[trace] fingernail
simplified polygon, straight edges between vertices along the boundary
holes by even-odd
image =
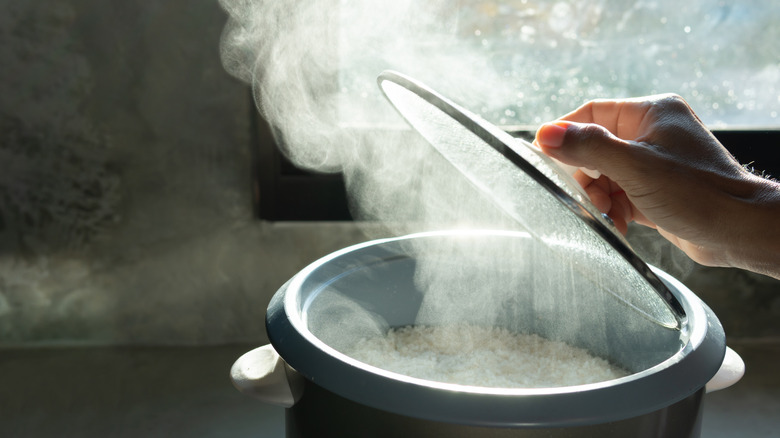
[[[559,122],[546,123],[540,127],[537,133],[537,141],[542,145],[549,148],[559,148],[563,143],[567,129],[570,124],[566,122],[559,121]]]

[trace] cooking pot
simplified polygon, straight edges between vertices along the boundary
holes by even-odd
[[[246,353],[234,363],[231,374],[235,386],[244,393],[285,408],[287,437],[391,437],[395,436],[566,437],[699,437],[701,422],[701,402],[705,392],[724,388],[740,380],[745,365],[736,353],[726,347],[724,330],[712,310],[684,285],[658,268],[650,267],[683,309],[678,327],[668,327],[620,298],[599,288],[592,276],[576,275],[580,267],[562,262],[553,242],[542,244],[523,231],[437,231],[366,242],[340,250],[309,265],[280,288],[267,308],[266,325],[271,344]],[[628,376],[602,382],[551,388],[489,388],[437,382],[406,376],[355,360],[345,353],[355,340],[412,324],[448,324],[464,322],[507,329],[517,333],[533,333],[583,348],[629,371]],[[431,279],[443,281],[446,298],[457,310],[431,319],[427,298],[432,292]],[[475,245],[490,251],[474,251]]]

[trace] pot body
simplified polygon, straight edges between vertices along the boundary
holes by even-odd
[[[717,373],[725,354],[725,334],[713,312],[682,284],[661,271],[657,272],[686,310],[680,328],[665,326],[608,291],[600,290],[588,275],[577,277],[580,267],[559,268],[552,276],[545,271],[557,259],[526,234],[515,232],[487,232],[470,234],[430,233],[370,242],[343,249],[312,264],[283,286],[271,301],[265,321],[272,346],[296,378],[291,380],[286,414],[288,436],[388,437],[392,436],[579,437],[698,437],[704,385]],[[534,333],[584,348],[630,370],[630,376],[605,382],[558,388],[484,388],[432,382],[389,372],[353,359],[343,352],[351,340],[409,324],[426,323],[425,303],[433,288],[421,286],[420,273],[427,264],[436,274],[434,280],[443,281],[450,298],[456,302],[455,311],[439,323],[468,323],[502,327],[520,333]],[[473,255],[465,245],[465,257],[454,261],[463,244],[487,242],[492,249],[508,245],[510,251],[498,256]],[[419,254],[416,243],[456,243],[454,247],[432,253]],[[497,289],[486,288],[476,274],[484,271],[501,280]]]
[[[307,380],[303,384],[301,399],[285,411],[286,433],[287,438],[333,437],[344,438],[394,438],[398,437],[453,438],[605,438],[696,438],[700,437],[703,389],[669,406],[636,417],[605,423],[567,427],[512,428],[502,427],[483,427],[433,421],[396,414],[370,407],[341,397]]]

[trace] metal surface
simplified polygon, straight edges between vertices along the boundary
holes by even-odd
[[[469,140],[455,128],[462,126],[465,130],[479,138],[481,142],[470,142],[469,147],[485,150],[475,152],[487,158],[491,149],[513,164],[517,172],[527,175],[552,195],[550,203],[561,203],[567,212],[596,234],[622,257],[658,296],[668,308],[672,318],[632,300],[628,301],[661,323],[678,327],[685,316],[682,306],[666,286],[636,254],[607,218],[595,208],[576,182],[548,158],[524,141],[512,137],[495,126],[462,108],[433,90],[413,79],[395,72],[388,71],[381,74],[378,79],[379,86],[401,115],[435,148],[501,208],[523,225],[528,231],[543,239],[561,230],[541,230],[539,225],[546,219],[536,220],[528,217],[539,212],[517,209],[509,198],[519,196],[516,190],[497,194],[487,180],[495,177],[493,168],[480,169],[478,161],[473,156],[451,151],[449,145],[454,144],[460,147]],[[447,117],[440,117],[432,121],[425,119],[439,111],[456,123],[433,133],[428,132],[432,125],[447,123]],[[625,299],[625,295],[617,297]]]

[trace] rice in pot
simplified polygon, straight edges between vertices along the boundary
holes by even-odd
[[[533,388],[571,386],[610,380],[625,376],[629,373],[579,348],[531,334],[517,334],[501,328],[488,328],[470,325],[449,325],[445,326],[409,326],[390,330],[386,335],[359,340],[346,354],[369,365],[408,376],[434,381],[484,387],[509,388]]]

